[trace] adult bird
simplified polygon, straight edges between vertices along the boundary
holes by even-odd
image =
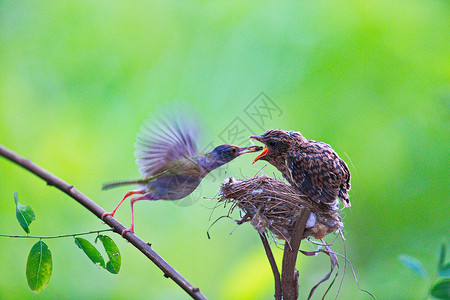
[[[106,189],[123,185],[136,184],[138,189],[127,192],[123,198],[112,212],[103,214],[102,219],[108,215],[113,217],[119,207],[126,198],[132,195],[137,195],[130,200],[131,206],[131,227],[122,231],[123,236],[127,231],[134,233],[134,217],[133,206],[136,201],[145,200],[172,200],[181,199],[189,195],[195,190],[206,175],[213,170],[231,161],[242,154],[259,151],[264,148],[258,146],[242,147],[227,144],[218,146],[210,152],[205,154],[199,154],[196,144],[199,134],[199,130],[193,116],[187,118],[187,112],[174,112],[154,123],[149,121],[145,122],[137,136],[135,153],[136,161],[143,179],[117,182],[105,185],[101,189]]]
[[[332,205],[336,200],[339,197],[345,207],[351,206],[348,193],[350,189],[350,172],[346,164],[328,144],[322,142],[311,140],[307,140],[300,132],[294,131],[286,131],[279,129],[272,129],[259,136],[253,136],[249,137],[261,142],[265,145],[264,149],[255,159],[253,163],[259,160],[265,160],[276,167],[282,174],[285,179],[293,186],[297,187],[299,191],[317,203],[323,203]]]

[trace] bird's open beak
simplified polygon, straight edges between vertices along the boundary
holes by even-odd
[[[263,147],[259,146],[250,146],[248,147],[242,147],[239,152],[238,154],[241,155],[246,153],[250,153],[257,152],[263,150]]]
[[[264,156],[268,153],[268,149],[264,144],[264,148],[262,152],[256,157],[252,163],[253,164]],[[251,136],[248,138],[251,138],[263,143],[262,138],[262,136]]]

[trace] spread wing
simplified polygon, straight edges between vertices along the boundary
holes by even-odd
[[[199,136],[199,129],[198,125],[194,120],[195,115],[185,110],[183,111],[180,110],[168,113],[163,118],[151,118],[144,122],[139,133],[137,135],[135,146],[136,150],[135,152],[136,162],[139,167],[139,171],[144,178],[147,178],[164,171],[167,164],[175,160],[185,157],[191,157],[198,154],[196,143]]]
[[[334,203],[339,193],[343,174],[343,170],[340,164],[340,160],[336,153],[326,143],[320,143],[304,152],[295,150],[290,152],[286,161],[286,165],[289,171],[291,179],[286,178],[299,188],[300,191],[311,198],[314,202]]]

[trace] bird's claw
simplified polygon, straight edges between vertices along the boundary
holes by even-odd
[[[132,233],[133,235],[134,233],[134,228],[126,228],[128,229],[124,229],[121,234],[122,237],[124,237],[124,235],[128,232]]]
[[[114,212],[107,212],[103,213],[103,214],[101,218],[102,221],[104,221],[104,219],[107,215],[108,216],[114,217]]]

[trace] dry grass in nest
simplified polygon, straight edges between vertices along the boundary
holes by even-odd
[[[275,179],[263,175],[246,180],[237,180],[232,177],[226,179],[222,185],[219,201],[233,204],[230,210],[230,214],[237,205],[249,218],[254,228],[260,232],[265,232],[268,228],[277,238],[289,241],[292,234],[295,221],[302,208],[307,207],[311,210],[311,214],[307,222],[304,234],[303,239],[309,236],[320,239],[326,235],[342,228],[343,224],[337,202],[330,206],[325,204],[313,202],[290,185]]]

